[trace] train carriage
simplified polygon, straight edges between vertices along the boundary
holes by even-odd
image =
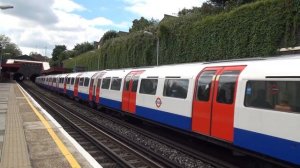
[[[75,83],[74,92],[75,93],[76,86],[78,89],[78,94],[76,95],[74,94],[74,96],[80,100],[88,102],[89,100],[89,94],[91,79],[93,76],[97,74],[97,72],[93,71],[95,72],[85,72],[83,73],[79,76],[78,77],[79,82]]]
[[[78,91],[78,80],[79,76],[83,73],[72,73],[68,75],[67,79],[66,90],[64,91],[67,96],[71,98],[74,98],[75,92],[74,94],[74,90],[77,90]],[[75,87],[76,79],[77,81],[76,87]],[[77,96],[78,92],[77,92],[76,96]],[[77,86],[77,89],[74,88],[76,88]]]
[[[121,110],[122,106],[122,93],[124,85],[124,80],[126,76],[130,71],[131,70],[108,70],[102,77],[102,83],[100,89],[101,89],[100,92],[99,98],[100,97],[99,103],[101,106],[105,106],[113,109],[120,110]]]
[[[139,82],[139,86],[137,90],[136,115],[158,122],[169,125],[174,127],[191,131],[191,115],[192,111],[193,91],[195,74],[201,70],[202,64],[200,63],[198,64],[190,64],[167,66],[158,67],[150,69],[141,74],[141,78]],[[190,68],[183,70],[181,69],[186,66]]]
[[[296,57],[281,58],[262,61],[251,62],[247,67],[240,77],[235,109],[234,136],[234,145],[264,154],[299,165],[300,165],[300,114],[300,81],[299,70],[300,59]]]

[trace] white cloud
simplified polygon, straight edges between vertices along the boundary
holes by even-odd
[[[87,10],[84,7],[70,0],[32,0],[28,1],[18,0],[6,0],[8,4],[13,4],[14,9],[0,11],[0,34],[3,34],[11,38],[12,42],[16,43],[20,48],[24,54],[28,54],[33,51],[43,54],[45,53],[45,49],[47,48],[47,56],[51,57],[52,51],[55,45],[66,45],[68,49],[72,49],[77,43],[81,43],[87,41],[91,42],[94,41],[98,41],[100,38],[107,30],[103,28],[99,28],[99,26],[107,26],[124,27],[124,23],[117,24],[106,18],[102,17],[98,17],[90,19],[86,19],[79,15],[71,12]],[[20,16],[27,12],[26,17]],[[45,12],[41,15],[41,11]],[[39,6],[43,9],[38,9]],[[46,8],[44,4],[47,4]]]
[[[139,15],[145,17],[149,19],[152,18],[161,20],[165,14],[173,15],[177,15],[178,12],[184,8],[188,8],[187,9],[191,8],[195,6],[201,6],[203,2],[207,1],[205,0],[124,0],[128,5],[126,8],[126,10],[130,11]]]
[[[118,28],[124,30],[131,26],[131,20],[125,20],[119,23],[116,23],[111,20],[104,17],[98,17],[87,19],[74,12],[88,12],[88,9],[72,0],[30,0],[26,1],[22,0],[1,0],[1,4],[9,4],[14,6],[14,9],[2,10],[0,12],[0,33],[10,37],[12,41],[20,47],[24,54],[28,54],[32,51],[39,52],[44,55],[45,51],[47,47],[47,56],[51,57],[51,52],[55,45],[66,45],[68,49],[72,49],[77,43],[87,42],[98,41],[104,33],[112,27]],[[126,2],[126,10],[147,18],[162,19],[163,14],[173,14],[184,8],[190,8],[194,6],[199,6],[202,4],[201,0],[121,0]],[[104,10],[107,8],[102,7],[98,10]]]
[[[52,8],[58,10],[60,10],[66,12],[81,11],[87,10],[86,9],[86,8],[70,0],[55,0],[53,5]]]

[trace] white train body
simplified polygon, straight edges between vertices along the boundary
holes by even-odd
[[[57,87],[61,90],[66,85],[65,94],[106,107],[133,114],[146,119],[176,128],[223,141],[248,150],[257,152],[277,159],[300,165],[300,77],[300,55],[282,57],[228,62],[183,64],[134,69],[109,70],[94,72],[85,72],[59,75],[43,76],[37,78],[36,82],[50,89]],[[82,86],[78,86],[75,79],[73,86],[70,82],[72,78],[88,80],[89,82]],[[61,83],[55,86],[55,78],[60,79]]]

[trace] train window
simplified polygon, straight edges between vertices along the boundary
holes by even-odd
[[[84,81],[84,85],[86,88],[89,84],[90,79],[86,77]]]
[[[100,88],[101,83],[101,79],[98,79],[97,84],[97,88]]]
[[[197,96],[197,100],[204,101],[209,101],[210,96],[211,84],[214,76],[216,72],[217,71],[204,71],[200,76],[198,80]]]
[[[141,80],[141,84],[140,88],[139,93],[146,94],[154,95],[156,94],[157,84],[158,83],[158,79],[143,79]]]
[[[79,79],[79,86],[83,86],[84,82],[84,78],[83,77]]]
[[[187,96],[189,80],[187,79],[166,79],[164,85],[164,87],[163,96],[170,97],[180,98],[185,99]]]
[[[247,107],[252,107],[266,109],[273,109],[277,111],[291,112],[295,112],[300,113],[300,104],[298,103],[300,98],[300,81],[248,81],[246,87],[245,97],[244,101],[244,105]]]
[[[75,79],[76,78],[72,78],[71,81],[71,85],[74,85]]]
[[[127,76],[125,79],[125,85],[124,90],[128,91],[129,89],[130,82],[131,76]]]
[[[120,78],[112,78],[111,87],[110,89],[113,90],[120,90],[121,86],[121,83],[122,79]]]
[[[136,92],[137,90],[138,84],[139,76],[134,76],[132,80],[133,81],[132,84],[132,89],[131,90],[132,92]]]
[[[102,87],[100,88],[105,89],[109,89],[110,84],[110,80],[112,79],[108,78],[104,78],[102,82]]]
[[[236,71],[232,70],[234,71],[225,71],[220,75],[218,87],[217,100],[218,103],[228,104],[232,104],[234,100],[234,96],[235,92],[236,81],[240,72],[241,71]]]

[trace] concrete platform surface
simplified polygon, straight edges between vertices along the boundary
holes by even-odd
[[[47,168],[88,167],[101,167],[74,139],[70,137],[56,121],[48,114],[44,110],[39,108],[40,106],[23,92],[23,94],[17,83],[0,83],[0,168],[29,168],[33,167],[40,168]]]

